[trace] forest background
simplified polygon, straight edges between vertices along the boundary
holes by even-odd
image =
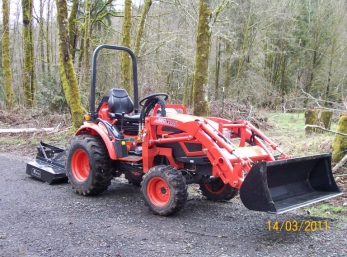
[[[0,109],[25,108],[38,108],[47,112],[68,113],[80,117],[88,110],[91,56],[94,49],[101,44],[124,45],[134,50],[138,60],[140,97],[157,92],[169,93],[169,102],[186,104],[196,114],[208,114],[210,105],[217,106],[220,116],[225,111],[224,104],[229,102],[259,108],[281,111],[302,110],[314,107],[345,110],[347,62],[346,54],[347,40],[347,6],[345,0],[234,0],[140,0],[136,1],[88,0],[2,0],[0,91]],[[103,50],[98,60],[97,83],[97,100],[108,93],[110,88],[123,87],[131,93],[130,59],[114,51]]]

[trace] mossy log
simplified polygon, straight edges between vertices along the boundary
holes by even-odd
[[[316,125],[316,121],[317,121],[318,114],[317,110],[306,110],[305,113],[305,125]],[[311,133],[316,131],[316,129],[311,127],[306,127],[305,129],[305,133],[307,134],[311,134]]]
[[[338,162],[347,154],[347,137],[342,135],[336,134],[332,145],[333,150],[332,153],[332,160],[337,163]],[[342,114],[339,119],[337,128],[337,132],[347,134],[347,114]]]
[[[324,128],[331,130],[330,129],[331,125],[331,121],[333,114],[333,112],[332,111],[322,110],[320,116],[320,120],[324,126]]]

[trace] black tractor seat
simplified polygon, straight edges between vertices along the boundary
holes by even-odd
[[[126,90],[113,88],[110,92],[108,101],[109,117],[112,120],[117,119],[115,126],[119,129],[121,128],[121,124],[123,119],[123,130],[124,134],[133,135],[138,134],[139,125],[140,121],[140,113],[128,115],[134,111],[134,105]]]
[[[136,114],[130,115],[124,115],[124,121],[130,121],[128,122],[134,121],[139,122],[140,118],[140,113]],[[120,113],[109,113],[109,117],[111,120],[116,119],[121,120],[122,118],[122,114]]]

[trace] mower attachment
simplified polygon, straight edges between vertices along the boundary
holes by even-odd
[[[331,198],[342,194],[333,177],[331,167],[331,154],[316,155],[270,162],[263,162],[255,163],[246,177],[240,189],[240,197],[244,205],[251,210],[260,211],[279,214],[301,207]]]
[[[34,177],[35,178],[45,182],[49,184],[60,182],[67,181],[65,166],[66,156],[66,150],[64,150],[54,146],[41,142],[37,148],[38,152],[35,160],[31,161],[27,163],[26,173]]]

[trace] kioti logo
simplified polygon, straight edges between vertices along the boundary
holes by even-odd
[[[38,178],[41,178],[41,171],[34,168],[32,168],[31,171],[31,175]]]
[[[158,123],[166,124],[174,126],[178,125],[177,124],[177,122],[175,121],[168,120],[165,118],[159,118],[154,121]]]

